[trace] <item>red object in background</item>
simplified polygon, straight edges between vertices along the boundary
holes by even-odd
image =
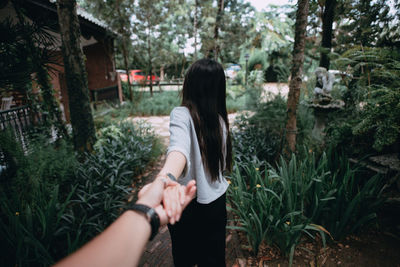
[[[151,80],[149,74],[146,80],[146,73],[141,70],[131,70],[129,71],[130,81],[133,82],[145,82],[143,81],[149,82],[150,80],[153,82],[159,82],[160,80],[160,78],[158,76],[154,75],[151,76]],[[119,72],[120,77],[122,82],[127,82],[127,77],[126,72]]]

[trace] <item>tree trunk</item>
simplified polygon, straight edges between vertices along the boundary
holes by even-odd
[[[54,95],[54,91],[50,83],[47,69],[43,66],[39,65],[37,71],[37,81],[41,89],[41,94],[43,98],[45,105],[49,115],[48,118],[55,127],[57,129],[57,133],[58,137],[63,137],[68,138],[68,133],[62,118],[62,113],[59,105],[56,100]]]
[[[62,48],[66,80],[69,98],[69,104],[71,120],[71,124],[73,129],[73,137],[75,149],[80,152],[92,151],[95,140],[95,130],[90,105],[88,93],[88,86],[87,75],[84,62],[84,57],[80,42],[80,27],[77,15],[76,4],[76,0],[57,0],[57,7],[60,31],[62,42]]]
[[[124,26],[121,22],[119,25],[119,31],[121,35],[122,33],[122,51],[125,69],[125,70],[127,74],[127,78],[129,93],[130,101],[133,102],[133,98],[132,85],[130,79],[129,69],[128,60],[128,53],[126,45],[127,40],[124,29]],[[120,18],[122,17],[120,7],[120,1],[116,1],[116,7],[118,15]],[[119,20],[120,22],[122,21],[120,20]],[[128,38],[129,40],[129,35]]]
[[[218,9],[216,18],[216,22],[214,30],[214,58],[216,62],[218,59],[220,47],[219,46],[219,32],[220,24],[222,19],[224,6],[224,0],[218,0]]]
[[[332,28],[336,3],[336,0],[326,0],[322,19],[322,40],[321,44],[322,48],[320,57],[320,61],[319,66],[322,67],[326,68],[328,71],[330,64],[329,53],[332,46]]]
[[[289,90],[287,106],[287,111],[288,117],[286,127],[286,141],[287,141],[285,149],[286,153],[291,154],[289,153],[295,152],[297,127],[296,124],[296,117],[298,102],[299,102],[300,90],[302,82],[302,71],[304,60],[304,55],[305,43],[307,20],[309,8],[309,0],[298,0],[298,8],[296,13],[295,34],[295,39],[293,51],[293,56],[291,72],[291,78],[289,86]]]
[[[127,80],[129,91],[129,93],[130,101],[133,102],[133,97],[132,86],[130,78],[129,67],[128,62],[128,58],[126,45],[125,41],[126,43],[125,37],[123,37],[122,44],[123,59],[124,61],[125,70],[127,74]]]
[[[148,36],[148,70],[148,74],[150,78],[149,84],[150,88],[150,92],[151,98],[153,95],[152,76],[152,63],[151,46],[151,30],[149,27]],[[147,77],[146,76],[145,81],[146,83],[147,81],[146,82]]]
[[[198,0],[195,0],[194,20],[194,52],[194,61],[198,60],[197,59],[197,39],[198,21],[198,17],[197,19],[198,13]]]

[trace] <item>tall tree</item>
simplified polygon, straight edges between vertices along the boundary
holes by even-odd
[[[378,0],[374,1],[368,0],[356,0],[352,1],[338,1],[337,10],[338,15],[337,20],[338,25],[337,26],[338,31],[335,35],[338,43],[337,52],[342,53],[354,45],[362,45],[363,47],[372,46],[376,46],[384,30],[389,28],[389,24],[393,22],[393,16],[389,13],[390,8],[386,0]]]
[[[92,151],[93,146],[96,139],[95,134],[95,130],[90,105],[88,93],[88,86],[87,75],[84,62],[84,57],[80,42],[81,35],[75,0],[57,0],[57,8],[60,31],[62,42],[62,48],[66,81],[68,90],[71,121],[73,132],[73,137],[75,149],[80,152]]]
[[[194,54],[193,59],[194,57],[194,61],[197,60],[198,56],[197,55],[197,47],[198,43],[197,38],[198,38],[197,34],[198,28],[198,9],[199,3],[198,5],[198,0],[195,0],[194,13],[194,17],[193,22],[194,20],[193,27],[194,45]]]
[[[246,41],[250,32],[254,13],[254,9],[249,3],[242,0],[225,0],[222,2],[217,1],[217,6],[210,0],[199,1],[200,12],[201,14],[199,20],[199,32],[201,40],[201,52],[203,55],[215,57],[214,51],[217,49],[218,58],[223,62],[238,62],[240,58],[240,53],[242,46]]]
[[[286,149],[286,153],[295,152],[296,142],[297,125],[296,118],[298,102],[299,102],[300,90],[302,82],[302,72],[304,60],[304,54],[306,34],[307,20],[309,8],[309,0],[298,0],[298,5],[296,14],[295,33],[295,38],[292,56],[293,54],[291,73],[291,79],[289,85],[289,91],[287,105],[287,112],[286,135]]]
[[[128,19],[126,18],[130,15],[129,13],[127,17],[126,11],[123,15],[121,4],[121,0],[116,0],[115,3],[115,8],[117,12],[118,16],[118,31],[122,36],[122,40],[121,44],[125,70],[128,78],[127,80],[129,91],[130,97],[130,101],[133,102],[133,97],[132,86],[130,78],[128,59],[129,58],[128,49],[130,39],[131,35],[130,26],[130,21],[128,17]]]
[[[168,4],[163,1],[155,0],[139,0],[135,9],[135,23],[134,32],[137,36],[138,41],[137,46],[141,51],[143,56],[147,57],[146,63],[147,74],[152,77],[154,70],[154,62],[158,51],[154,48],[160,44],[158,43],[162,41],[162,34],[160,31],[160,24],[164,21],[167,16],[168,12]],[[151,97],[153,94],[153,84],[150,80],[150,91]]]
[[[217,12],[215,25],[214,30],[214,45],[213,52],[214,58],[217,62],[218,59],[220,47],[219,44],[219,30],[221,26],[222,16],[223,18],[224,6],[224,0],[218,0],[218,7]]]
[[[329,71],[330,60],[329,55],[332,45],[332,39],[333,35],[332,28],[334,19],[336,3],[338,1],[334,0],[326,0],[325,3],[323,11],[322,24],[322,37],[321,46],[322,46],[319,66],[325,68]]]

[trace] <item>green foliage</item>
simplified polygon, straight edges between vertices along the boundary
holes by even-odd
[[[254,51],[249,61],[249,70],[253,70],[255,65],[260,64],[262,65],[262,70],[265,70],[266,80],[269,81],[287,81],[288,77],[290,73],[291,55],[294,37],[294,20],[288,15],[294,9],[289,6],[274,6],[270,5],[265,11],[255,12],[249,34],[248,41],[242,44],[242,63],[244,63],[243,55],[249,51]]]
[[[126,122],[122,122],[100,130],[99,138],[93,154],[87,154],[85,162],[78,162],[70,145],[63,143],[52,144],[40,136],[28,141],[28,150],[23,150],[20,144],[14,141],[12,135],[6,134],[0,138],[1,144],[12,144],[1,147],[2,156],[0,165],[5,165],[6,169],[2,171],[0,187],[0,233],[4,238],[1,245],[0,264],[7,266],[19,265],[24,266],[29,265],[48,266],[86,243],[116,219],[130,192],[132,180],[145,170],[147,166],[156,160],[161,152],[161,145],[149,127],[142,124],[136,125]]]
[[[333,192],[334,201],[330,201],[325,208],[318,213],[313,216],[315,222],[325,226],[332,235],[334,239],[339,240],[350,234],[359,231],[362,227],[375,220],[377,217],[376,213],[382,206],[384,199],[381,194],[384,187],[383,177],[379,175],[372,176],[358,165],[352,167],[347,157],[334,152],[332,146],[321,159],[319,164],[325,169],[329,170],[330,174],[322,182],[322,196],[327,196],[329,192]]]
[[[149,96],[148,92],[145,92],[139,102],[136,106],[134,112],[135,115],[169,115],[173,108],[181,104],[181,96],[179,91],[164,91],[162,92],[154,93],[153,97]]]
[[[248,115],[244,115],[238,118],[235,122],[237,129],[233,131],[234,148],[236,160],[240,162],[250,159],[257,161],[265,161],[273,165],[281,151],[283,143],[287,104],[286,100],[280,94],[271,100],[267,102],[259,104],[252,116]],[[308,144],[313,124],[313,117],[311,112],[305,105],[300,104],[298,108],[298,114],[297,121],[298,133],[297,138],[299,144]]]
[[[0,222],[0,233],[3,238],[1,245],[0,263],[4,266],[27,266],[31,265],[40,266],[47,266],[51,265],[65,253],[67,248],[66,240],[69,235],[65,226],[64,214],[67,208],[72,204],[71,199],[74,189],[65,197],[61,197],[59,186],[55,185],[50,193],[44,185],[39,184],[36,190],[31,204],[23,203],[18,197],[17,192],[12,192],[15,194],[9,195],[10,192],[1,187],[0,190],[1,211]]]
[[[271,101],[260,104],[256,112],[253,116],[245,115],[241,117],[235,122],[237,130],[233,131],[233,135],[235,158],[236,161],[241,162],[246,161],[251,159],[265,161],[273,163],[277,155],[280,151],[282,132],[286,115],[286,102],[279,94]]]
[[[35,139],[25,139],[26,149],[22,148],[21,144],[17,142],[14,135],[3,131],[0,138],[1,142],[10,144],[1,147],[1,151],[5,157],[0,161],[0,165],[5,165],[6,169],[2,173],[0,187],[1,204],[0,229],[1,235],[6,237],[2,245],[2,252],[0,258],[0,262],[4,262],[6,266],[15,265],[27,265],[32,262],[46,266],[51,265],[55,259],[64,253],[66,248],[61,240],[67,236],[64,231],[65,223],[62,218],[66,208],[71,204],[70,200],[71,194],[69,183],[75,179],[74,170],[78,165],[72,147],[61,140],[55,145],[48,142],[45,136],[37,135]]]
[[[226,99],[226,104],[227,112],[229,113],[233,113],[244,109],[246,104],[246,95],[236,96],[238,97],[234,98],[229,95],[228,95]]]
[[[228,192],[229,199],[233,212],[238,216],[237,225],[231,228],[244,231],[255,255],[261,242],[265,242],[270,245],[277,245],[283,254],[288,255],[291,262],[295,248],[304,234],[314,239],[314,235],[309,231],[318,231],[325,245],[325,234],[329,234],[333,239],[338,240],[358,230],[376,218],[376,212],[383,202],[380,198],[380,192],[383,188],[382,177],[376,176],[369,178],[359,168],[350,166],[347,158],[334,154],[331,149],[318,160],[313,153],[304,149],[302,153],[298,158],[293,154],[288,164],[282,157],[276,167],[266,166],[256,162],[242,162],[236,163]]]
[[[161,144],[148,126],[141,124],[135,125],[128,122],[121,122],[118,124],[113,124],[101,130],[95,148],[94,154],[87,155],[86,161],[79,166],[76,170],[76,176],[74,184],[77,187],[76,192],[70,200],[74,203],[64,216],[68,223],[68,228],[72,239],[70,239],[71,245],[68,251],[72,251],[103,230],[117,218],[121,209],[126,201],[131,189],[132,179],[136,177],[144,171],[147,166],[155,161],[161,153]]]
[[[59,185],[64,189],[65,184],[72,179],[74,175],[73,171],[77,164],[72,147],[62,140],[58,141],[56,146],[48,142],[45,135],[37,135],[35,139],[30,140],[26,140],[27,144],[25,151],[11,132],[7,131],[1,133],[0,139],[1,149],[5,156],[4,161],[6,168],[2,184],[5,189],[18,194],[21,203],[24,205],[32,202],[35,197],[36,191],[41,190],[46,194],[51,195],[54,185]]]
[[[146,166],[154,161],[161,153],[161,144],[155,135],[154,131],[147,125],[143,123],[133,124],[130,122],[125,121],[117,124],[113,124],[101,130],[98,142],[95,146],[96,147],[95,154],[96,156],[105,158],[119,164],[125,164],[127,169],[133,172],[133,176],[137,176],[143,170],[143,166]],[[120,165],[120,170],[124,169]]]
[[[346,103],[346,110],[338,114],[331,124],[327,131],[328,140],[334,144],[343,144],[344,147],[351,145],[357,148],[355,152],[362,153],[376,153],[376,151],[392,151],[396,149],[395,147],[400,141],[400,108],[399,104],[400,98],[400,84],[398,77],[400,74],[400,55],[395,50],[378,48],[355,47],[345,53],[342,57],[337,60],[337,64],[348,71],[350,71],[354,78],[347,78],[346,83],[348,88],[344,93],[343,97]],[[366,146],[363,144],[372,144],[372,148],[370,145]]]
[[[255,50],[251,55],[248,62],[248,71],[259,70],[263,70],[266,68],[267,64],[266,54],[264,51],[260,50]]]
[[[118,105],[114,106],[107,104],[98,109],[94,115],[94,121],[97,128],[105,127],[113,121],[116,120],[123,120],[131,116],[138,116],[169,115],[173,108],[180,105],[181,101],[180,95],[178,91],[165,91],[159,92],[155,91],[153,97],[150,97],[150,92],[135,92],[136,97],[135,98],[136,101],[132,103],[131,102],[127,102],[122,105]]]
[[[400,86],[396,88],[390,88],[383,86],[376,86],[371,93],[371,97],[368,101],[361,114],[360,114],[363,118],[353,129],[353,133],[357,136],[368,136],[372,134],[374,141],[373,148],[380,152],[386,147],[396,143],[400,140]]]
[[[264,76],[262,71],[258,70],[254,70],[249,73],[248,79],[247,88],[245,88],[246,100],[246,108],[252,110],[256,109],[259,104],[261,100],[261,95],[263,90]]]

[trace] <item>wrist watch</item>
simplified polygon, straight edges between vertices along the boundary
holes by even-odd
[[[172,180],[172,181],[177,182],[177,181],[176,177],[172,174],[170,173],[165,174]]]
[[[152,240],[158,232],[158,231],[160,224],[160,220],[158,215],[154,209],[145,205],[141,204],[132,204],[134,205],[130,205],[125,209],[128,210],[132,210],[144,214],[148,222],[150,223],[151,227],[151,233],[150,240]]]

